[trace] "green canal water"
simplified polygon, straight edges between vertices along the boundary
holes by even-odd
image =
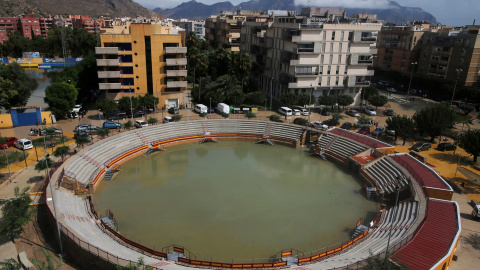
[[[366,200],[361,182],[344,168],[318,158],[312,158],[304,148],[296,149],[282,146],[256,145],[251,142],[222,142],[215,144],[186,144],[172,147],[147,157],[141,156],[122,164],[121,169],[110,182],[104,181],[94,195],[94,206],[104,214],[106,209],[111,209],[117,220],[120,233],[130,239],[157,250],[172,244],[184,246],[196,255],[196,259],[238,263],[251,262],[254,257],[256,262],[265,261],[280,250],[293,248],[308,253],[348,239],[359,218],[373,219],[377,210],[376,203]]]

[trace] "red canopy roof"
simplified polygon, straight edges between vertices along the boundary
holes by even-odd
[[[407,244],[389,258],[400,264],[405,264],[412,270],[421,270],[430,269],[446,255],[449,251],[451,246],[455,245],[457,233],[460,228],[459,223],[459,218],[456,207],[454,202],[445,201],[441,201],[430,199],[428,203],[427,217],[423,225],[414,238]]]
[[[390,145],[382,142],[369,137],[365,136],[361,134],[351,132],[343,129],[335,128],[330,130],[329,131],[329,132],[348,138],[357,141],[370,147],[376,149],[378,148],[393,147]]]

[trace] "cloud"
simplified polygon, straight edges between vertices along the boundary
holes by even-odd
[[[305,0],[294,0],[295,5],[299,5],[315,7],[330,7],[353,8],[368,8],[383,9],[389,7],[389,0],[309,0],[311,1]]]

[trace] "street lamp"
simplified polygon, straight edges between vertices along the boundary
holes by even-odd
[[[210,103],[209,110],[209,116],[211,120],[211,98],[209,98]]]
[[[458,69],[456,69],[457,74],[455,83],[452,96],[451,103],[450,105],[452,106],[453,105],[453,101],[455,93],[458,80],[460,74],[463,70],[460,68]]]
[[[267,99],[265,99],[265,105],[264,109],[265,113],[265,122],[267,119],[267,108],[266,110],[267,103]]]
[[[396,219],[396,218],[398,211],[398,205],[399,191],[400,189],[399,184],[397,181],[395,188],[397,192],[395,206],[395,211],[393,219],[394,222]],[[386,261],[388,257],[388,251],[390,243],[392,230],[394,226],[393,227],[393,223],[391,227],[390,225],[389,235],[386,249],[385,260]]]
[[[308,124],[310,124],[310,120],[311,108],[311,99],[313,91],[313,86],[311,83],[311,89],[309,97],[309,103],[308,118]]]
[[[412,66],[411,75],[409,83],[409,86],[407,92],[407,96],[408,98],[409,94],[411,88],[411,85],[413,77],[414,69],[416,64],[417,66],[418,62],[412,62],[411,64]]]
[[[13,182],[11,177],[11,173],[9,165],[8,157],[6,152],[6,148],[4,148],[5,158],[6,156],[7,165],[9,173],[10,183],[11,183]]]

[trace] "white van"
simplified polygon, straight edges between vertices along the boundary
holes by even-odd
[[[202,104],[197,104],[194,109],[196,112],[201,113],[207,113],[208,111],[208,110],[207,106],[206,106]]]
[[[282,107],[278,109],[279,113],[287,116],[291,116],[292,114],[292,109],[291,109],[287,107]]]
[[[228,114],[230,113],[230,109],[229,105],[228,105],[224,103],[218,103],[216,109],[219,113],[223,113]]]
[[[301,111],[297,109],[292,109],[292,114],[295,115],[301,115]]]

